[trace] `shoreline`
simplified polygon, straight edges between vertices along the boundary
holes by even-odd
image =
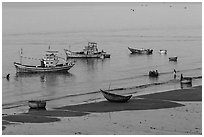
[[[23,134],[27,135],[32,134],[48,134],[48,132],[51,134],[79,134],[98,134],[156,134],[152,131],[157,131],[156,135],[157,134],[202,134],[202,121],[199,120],[202,118],[202,85],[187,89],[173,90],[157,93],[135,96],[126,103],[111,103],[105,100],[97,102],[92,102],[81,104],[70,105],[51,109],[38,111],[30,109],[28,112],[19,114],[9,115],[6,114],[2,115],[2,133],[6,135],[13,134]],[[78,121],[77,125],[84,124],[84,126],[77,127],[77,131],[74,130],[72,126],[68,124],[71,121]],[[142,123],[143,115],[146,115],[146,121],[153,121],[161,124],[156,124],[157,128],[153,126],[152,122],[148,122],[144,125],[140,123]],[[97,125],[102,122],[101,126],[91,127],[90,125],[86,128],[87,124],[86,119],[91,120],[88,122],[93,122]],[[108,119],[112,118],[117,119],[116,123],[121,123],[119,124],[114,124],[107,121],[107,115],[111,115]],[[122,128],[121,125],[122,123],[127,123],[123,126],[135,127],[133,128],[137,130],[128,130]],[[114,132],[103,130],[107,126],[114,127]],[[174,124],[178,122],[185,123],[183,128],[175,125]],[[42,123],[46,127],[48,131],[42,129],[40,125]],[[130,123],[130,119],[135,119],[137,115],[137,120]],[[170,122],[174,126],[170,126],[167,124],[162,124]],[[161,119],[159,118],[153,118],[158,116],[156,115],[162,115]],[[162,125],[163,125],[159,131],[155,130]],[[152,113],[150,114],[146,114],[146,110]],[[38,131],[38,133],[34,132],[33,128]],[[126,115],[131,115],[127,119]],[[179,132],[175,129],[179,127]],[[63,133],[59,129],[64,129]],[[122,133],[120,132],[121,128],[123,129]],[[196,127],[192,127],[192,125],[196,125]],[[171,129],[175,127],[174,131]],[[68,121],[67,124],[64,120]],[[106,119],[105,121],[100,119]],[[171,122],[173,118],[174,122]],[[95,130],[91,130],[92,127]],[[68,132],[67,128],[70,129]]]

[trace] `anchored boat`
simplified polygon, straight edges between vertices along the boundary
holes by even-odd
[[[135,54],[133,53],[142,54],[152,54],[153,53],[153,49],[143,49],[145,48],[137,49],[128,47],[128,48],[131,52],[131,53]]]
[[[20,63],[14,62],[14,66],[16,67],[16,72],[19,73],[33,73],[50,72],[66,72],[74,66],[76,64],[73,62],[69,62],[65,61],[65,63],[59,63],[59,59],[58,52],[57,50],[51,50],[49,49],[46,53],[44,57],[41,59],[39,59],[41,63],[41,65],[37,66],[30,65],[26,65],[21,63],[23,61],[20,61]],[[21,53],[21,57],[22,59],[22,55]]]
[[[132,96],[133,95],[125,96],[119,95],[107,92],[100,89],[101,92],[106,99],[111,102],[127,102]]]
[[[167,50],[159,50],[159,53],[162,54],[167,54]]]
[[[169,57],[169,61],[175,61],[176,62],[178,57],[176,56],[172,57]]]
[[[110,54],[107,54],[105,51],[101,50],[103,51],[98,51],[97,44],[98,43],[92,42],[88,42],[88,46],[84,46],[86,47],[82,50],[84,51],[79,52],[75,52],[67,49],[64,49],[64,50],[66,54],[67,58],[110,58]]]

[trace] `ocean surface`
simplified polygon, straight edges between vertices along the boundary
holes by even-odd
[[[176,89],[182,88],[179,81],[181,72],[185,76],[189,76],[194,77],[193,82],[193,86],[202,84],[202,3],[3,3],[2,10],[2,90],[2,103],[3,111],[27,111],[29,107],[25,104],[28,100],[39,99],[44,99],[48,101],[47,103],[48,109],[71,104],[87,102],[94,99],[104,99],[102,95],[97,92],[101,89],[117,89],[114,93],[123,94],[132,94],[137,95],[145,93],[159,92],[163,90]],[[65,58],[64,48],[70,49],[74,51],[80,51],[90,42],[98,42],[98,49],[103,50],[111,54],[111,58],[103,59],[75,59],[77,64],[66,73],[34,74],[18,75],[13,64],[14,61],[19,62],[19,52],[22,47],[23,51],[23,56],[34,58],[32,59],[23,59],[23,64],[38,65],[41,63],[35,58],[41,58],[49,46],[53,49],[59,50],[60,56]],[[154,50],[152,55],[143,55],[131,54],[127,47],[140,48],[151,48]],[[158,78],[149,78],[148,73],[151,70],[158,70],[160,74]],[[168,58],[174,56],[178,56],[178,62],[169,62]],[[163,55],[159,54],[159,49],[164,49],[168,50],[168,55]],[[173,72],[174,68],[177,72],[177,79],[173,80]],[[9,73],[10,79],[3,78]],[[130,90],[119,90],[126,88]]]

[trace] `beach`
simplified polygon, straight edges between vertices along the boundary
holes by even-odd
[[[2,130],[2,135],[73,135],[77,134],[88,135],[107,135],[116,135],[177,134],[202,134],[202,47],[202,2],[103,2],[96,3],[88,2],[58,2],[54,3],[48,2],[33,2],[29,3],[25,2],[2,2]],[[64,73],[59,72],[47,73],[18,73],[18,68],[13,64],[16,62],[28,67],[45,69],[44,65],[48,63],[41,62],[47,55],[48,50],[56,51],[57,55],[57,60],[50,62],[50,68],[60,66],[69,62],[74,62],[75,64],[72,68]],[[75,53],[83,53],[90,42],[95,43],[98,51],[110,54],[110,58],[82,58],[70,59],[65,51],[69,50]],[[127,103],[112,103],[107,101],[101,93],[99,89],[121,95],[132,95],[132,97]],[[46,101],[46,109],[37,110],[29,108],[28,101],[41,100]],[[152,54],[132,54],[128,47],[135,49],[152,49]],[[192,84],[181,84],[181,76],[192,78]],[[157,77],[151,77],[148,73],[152,71],[159,72]],[[177,61],[171,61],[168,59],[177,56]],[[167,54],[161,54],[161,50],[167,51]]]
[[[127,103],[112,103],[105,100],[106,99],[82,104],[68,105],[50,109],[49,107],[45,110],[30,110],[25,113],[18,113],[11,115],[3,114],[2,119],[2,135],[13,135],[11,134],[19,135],[64,135],[62,134],[71,135],[77,134],[88,135],[134,135],[153,135],[157,134],[166,135],[183,135],[187,134],[194,135],[198,135],[202,134],[202,86],[197,86],[189,88],[174,90],[157,93],[136,96],[135,94]]]

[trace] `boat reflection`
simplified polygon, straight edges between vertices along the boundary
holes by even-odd
[[[106,65],[109,65],[110,60],[109,58],[105,59],[91,58],[80,58],[79,60],[78,58],[76,62],[76,59],[69,59],[69,61],[75,61],[75,64],[78,66],[76,67],[83,68],[88,71],[93,71],[91,72],[96,71],[99,69],[104,69],[102,68]]]

